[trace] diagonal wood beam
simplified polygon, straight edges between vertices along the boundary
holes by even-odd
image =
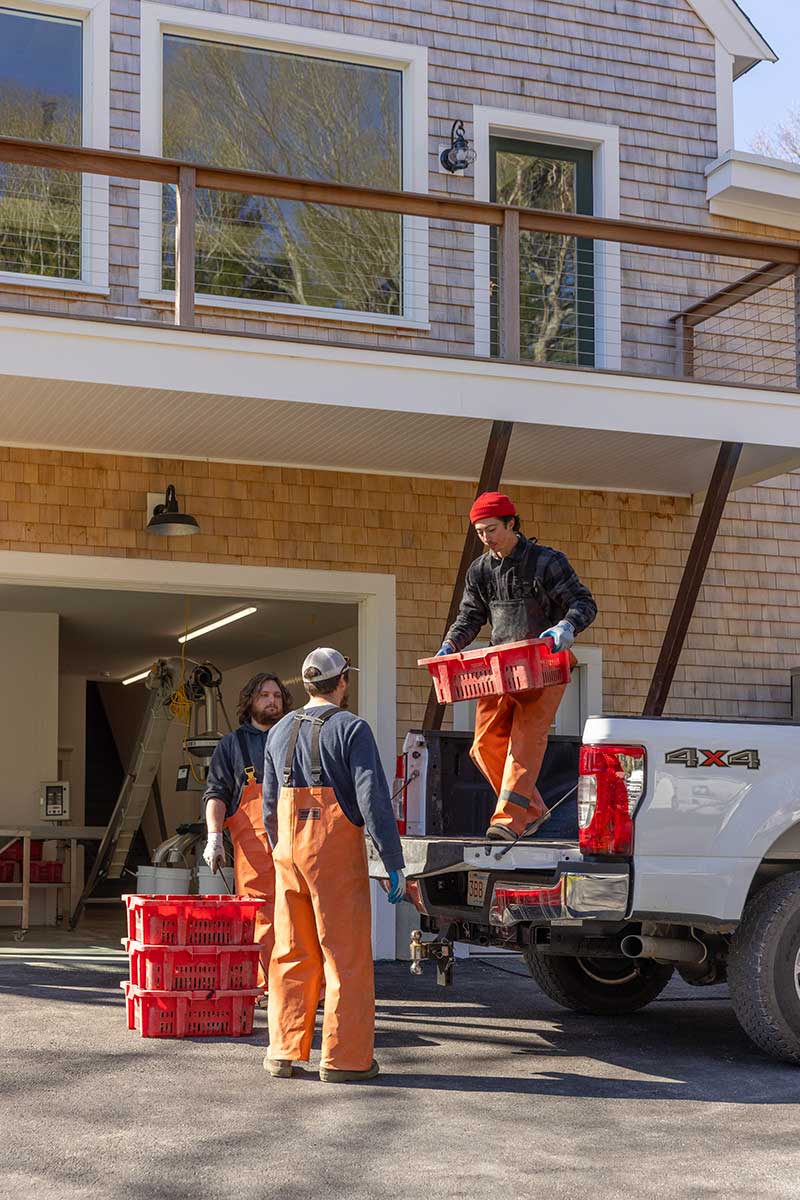
[[[690,549],[643,711],[643,716],[661,716],[667,700],[714,542],[743,447],[741,443],[722,442],[720,448]]]
[[[475,498],[484,492],[498,490],[504,467],[513,426],[511,422],[493,421]],[[442,640],[456,617],[462,596],[468,567],[480,552],[480,543],[473,526],[469,524],[443,633]],[[445,706],[438,703],[432,683],[423,721],[423,728],[437,730],[441,728]]]

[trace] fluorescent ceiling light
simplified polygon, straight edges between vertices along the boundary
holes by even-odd
[[[145,679],[150,673],[150,667],[147,670],[122,680],[123,686],[126,686]]]
[[[257,607],[247,607],[221,619],[211,623],[179,637],[178,642],[182,644],[203,635],[215,630],[235,621],[253,614],[257,611]]]

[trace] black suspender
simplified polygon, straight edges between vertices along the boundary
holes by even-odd
[[[291,787],[296,747],[302,722],[307,721],[312,723],[311,746],[311,786],[318,788],[322,786],[322,775],[320,751],[320,740],[322,725],[340,709],[332,706],[318,716],[301,711],[295,714],[294,721],[286,753],[283,771],[283,787]]]
[[[254,764],[248,764],[248,760],[250,756],[250,752],[246,736],[243,728],[240,725],[235,732],[244,765],[244,777],[242,785],[244,787],[251,783],[257,782],[256,775],[256,768]]]

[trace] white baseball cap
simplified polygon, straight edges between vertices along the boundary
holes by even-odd
[[[302,678],[311,683],[315,683],[335,678],[341,675],[345,670],[359,670],[352,666],[348,657],[343,655],[334,648],[326,647],[318,647],[308,654],[303,663],[302,670]]]

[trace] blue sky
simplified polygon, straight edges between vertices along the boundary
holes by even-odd
[[[760,63],[734,84],[735,110],[735,143],[738,150],[750,150],[753,138],[762,129],[770,131],[782,120],[791,107],[800,108],[800,3],[796,0],[739,0],[740,5],[780,59],[776,64]]]

